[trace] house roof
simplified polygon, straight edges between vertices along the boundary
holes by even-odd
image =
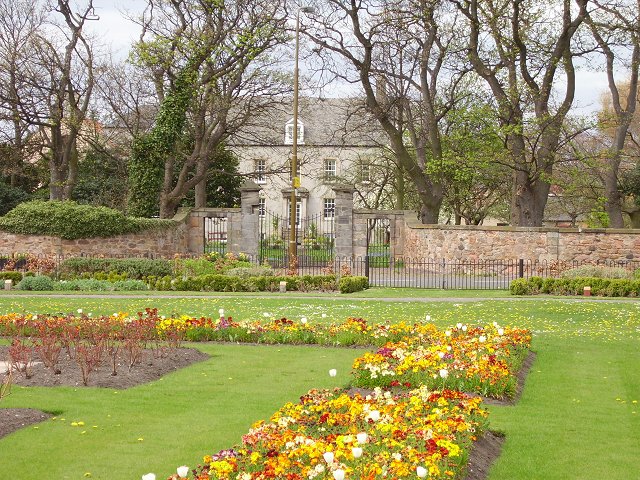
[[[319,146],[379,146],[385,143],[385,138],[378,125],[365,110],[363,100],[356,98],[314,98],[304,97],[299,99],[298,121],[304,125],[304,144]],[[285,145],[285,127],[293,118],[292,100],[284,98],[280,102],[270,104],[268,108],[257,110],[258,114],[252,118],[230,139],[229,144],[238,146]]]

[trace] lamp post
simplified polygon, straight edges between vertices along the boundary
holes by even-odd
[[[292,274],[297,273],[297,233],[296,229],[297,211],[297,204],[296,191],[300,186],[300,180],[297,169],[298,120],[299,68],[299,42],[300,16],[302,12],[307,13],[312,13],[315,11],[313,7],[298,7],[296,17],[295,42],[294,76],[293,81],[293,122],[292,141],[291,164],[291,186],[292,188],[290,200],[290,229],[288,255],[289,257],[289,269]]]

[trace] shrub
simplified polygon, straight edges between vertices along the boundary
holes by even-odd
[[[237,255],[230,253],[223,256],[215,252],[196,258],[176,259],[174,262],[174,275],[191,277],[196,276],[212,274],[222,274],[232,269],[241,268],[252,268],[253,266],[243,254]]]
[[[523,278],[519,278],[511,282],[510,287],[510,293],[513,295],[527,295],[531,294],[530,287],[530,282]]]
[[[349,276],[347,277],[342,277],[339,282],[339,289],[341,293],[351,293],[361,291],[365,289],[369,288],[368,278],[361,276]]]
[[[130,279],[143,279],[150,276],[161,277],[172,274],[172,266],[171,261],[163,259],[148,259],[140,258],[118,259],[73,257],[63,261],[60,266],[60,273],[63,278],[71,279],[81,277],[94,277],[98,279],[114,281]]]
[[[21,290],[42,291],[50,291],[54,290],[54,284],[53,280],[49,277],[44,275],[38,276],[25,276],[19,283],[16,288]]]
[[[4,281],[5,280],[12,280],[14,284],[17,284],[22,280],[23,276],[21,272],[13,271],[8,271],[4,272],[0,272],[0,280]]]
[[[152,219],[127,217],[119,211],[103,207],[98,207],[87,205],[80,205],[71,201],[45,201],[38,200],[19,204],[0,219],[0,229],[13,233],[24,234],[56,236],[65,239],[73,239],[99,237],[108,237],[122,234],[139,232],[143,230],[155,228],[167,228],[175,225],[173,221]]]
[[[274,274],[273,268],[269,266],[264,266],[260,266],[246,267],[240,267],[232,268],[226,271],[226,275],[231,276],[235,276],[244,278],[251,277],[269,276],[273,276]]]
[[[583,278],[587,277],[594,278],[616,278],[623,279],[631,277],[631,273],[624,268],[618,267],[613,267],[597,265],[584,265],[579,267],[573,268],[565,271],[560,275],[564,278],[576,278],[580,277]]]

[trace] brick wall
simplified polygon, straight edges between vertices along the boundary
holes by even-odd
[[[518,259],[548,261],[597,261],[640,260],[640,230],[556,228],[536,228],[424,225],[412,220],[412,216],[405,214],[404,239],[404,257],[410,258],[463,259],[467,260]]]

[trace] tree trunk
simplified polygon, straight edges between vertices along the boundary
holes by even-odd
[[[526,172],[516,171],[514,175],[514,191],[511,209],[511,224],[523,227],[539,227],[543,225],[544,210],[546,205],[549,188],[549,184],[538,179],[537,181],[531,182]]]
[[[201,208],[206,207],[207,201],[207,192],[206,188],[207,184],[207,179],[205,178],[195,186],[195,202],[194,204],[195,208]]]
[[[611,165],[607,165],[606,170],[603,176],[603,181],[605,189],[605,196],[606,200],[605,205],[605,210],[609,218],[609,226],[612,228],[624,228],[624,223],[622,211],[622,195],[621,195],[618,187],[617,168],[615,170]]]

